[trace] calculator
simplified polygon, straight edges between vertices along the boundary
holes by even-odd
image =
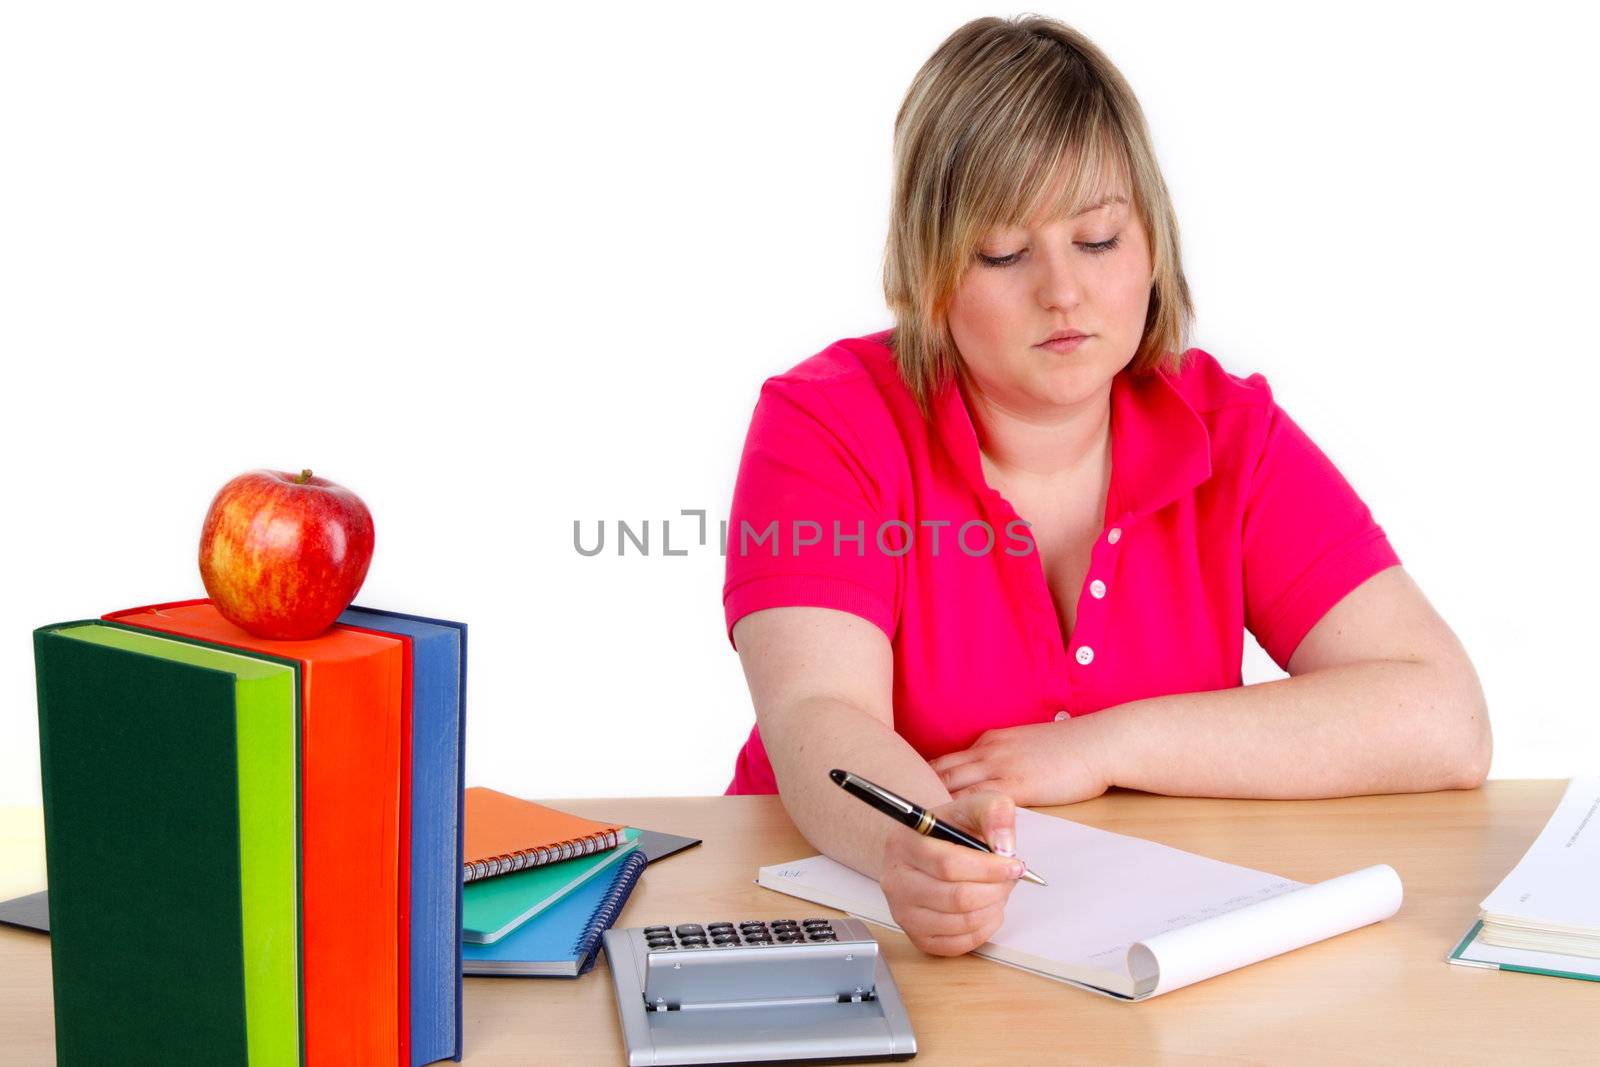
[[[882,952],[864,922],[853,918],[780,919],[699,921],[608,930],[604,942],[630,1067],[645,1065],[737,1063],[853,1059],[910,1059],[917,1049],[909,1019]]]

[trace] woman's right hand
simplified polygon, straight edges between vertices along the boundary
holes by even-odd
[[[934,955],[961,955],[985,943],[1002,926],[1004,906],[1024,867],[1015,856],[1015,806],[1008,796],[991,792],[977,792],[932,810],[935,815],[981,838],[997,851],[993,855],[925,836],[897,823],[886,837],[881,885],[894,920],[917,948]]]

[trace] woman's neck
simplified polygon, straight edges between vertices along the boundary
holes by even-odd
[[[1072,479],[1102,472],[1110,459],[1110,382],[1101,390],[1078,405],[1043,416],[1011,410],[973,389],[962,388],[985,463],[1004,476],[1033,480]]]

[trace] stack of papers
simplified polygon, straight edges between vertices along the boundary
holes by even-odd
[[[1561,803],[1520,862],[1480,905],[1480,919],[1450,955],[1450,962],[1600,981],[1600,835],[1600,777],[1570,781]]]

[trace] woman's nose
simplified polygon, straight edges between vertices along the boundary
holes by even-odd
[[[1077,273],[1078,265],[1073,262],[1070,248],[1048,251],[1038,256],[1035,261],[1038,267],[1037,298],[1043,308],[1071,308],[1081,303],[1084,294],[1082,282]]]

